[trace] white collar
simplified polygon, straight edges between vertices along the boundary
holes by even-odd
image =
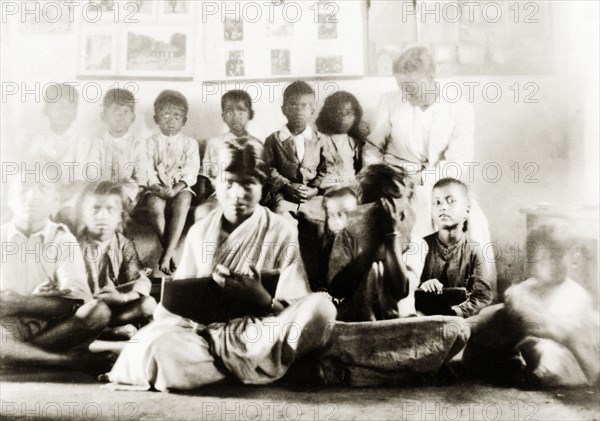
[[[128,130],[123,136],[119,137],[115,137],[110,134],[110,132],[106,132],[105,137],[107,139],[109,139],[115,142],[119,142],[126,139],[130,138],[132,135],[132,134],[131,130]]]
[[[170,136],[164,135],[159,129],[158,133],[158,137],[163,139],[170,140],[174,140],[179,138],[183,136],[183,134],[181,131],[174,135]]]
[[[294,136],[290,131],[286,124],[279,132],[279,136],[281,141],[287,140],[287,139],[299,136],[303,136],[305,138],[303,139],[312,140],[313,136],[313,131],[312,129],[308,124],[305,129],[302,133],[298,134],[300,135]]]

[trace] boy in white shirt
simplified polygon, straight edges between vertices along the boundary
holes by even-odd
[[[20,173],[9,180],[10,206],[15,217],[1,228],[2,260],[0,287],[0,327],[2,331],[2,364],[25,364],[78,367],[83,364],[103,362],[104,355],[95,356],[82,349],[77,351],[72,349],[94,339],[110,321],[110,311],[105,304],[93,299],[87,283],[83,258],[77,242],[66,226],[52,222],[49,218],[58,201],[56,185],[43,180],[37,183],[20,179]]]

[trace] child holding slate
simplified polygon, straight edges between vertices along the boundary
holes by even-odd
[[[418,310],[426,314],[440,314],[467,317],[477,314],[481,309],[491,303],[493,295],[488,274],[480,245],[469,241],[466,231],[470,208],[467,186],[457,179],[447,178],[438,181],[433,188],[432,218],[440,230],[424,238],[429,248],[421,277],[420,291],[416,291],[416,305]],[[443,290],[450,288],[466,288],[466,300],[460,303],[445,302],[436,296],[446,295]]]
[[[80,205],[80,214],[85,227],[79,238],[84,257],[89,287],[97,299],[107,304],[111,310],[111,318],[109,326],[119,326],[146,321],[152,314],[156,305],[155,300],[150,296],[151,282],[140,263],[134,243],[118,231],[126,214],[128,200],[120,184],[105,181],[98,184],[89,186],[83,194]]]

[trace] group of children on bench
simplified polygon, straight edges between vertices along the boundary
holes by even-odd
[[[53,134],[35,139],[31,146],[35,159],[50,162],[96,163],[102,170],[102,181],[89,185],[82,176],[57,184],[42,180],[33,183],[24,172],[9,179],[12,220],[2,227],[3,261],[0,311],[4,339],[2,363],[18,362],[62,366],[110,362],[110,354],[88,354],[87,345],[97,338],[128,338],[151,319],[157,303],[150,296],[150,275],[140,261],[134,243],[124,235],[131,210],[143,208],[164,249],[157,267],[167,274],[176,274],[175,252],[191,205],[200,205],[199,219],[216,207],[215,185],[225,182],[218,154],[228,145],[260,151],[268,172],[261,194],[261,203],[300,226],[300,245],[312,290],[328,291],[337,305],[339,321],[364,321],[433,314],[471,317],[493,302],[493,290],[480,245],[469,241],[468,226],[470,207],[468,187],[458,179],[442,178],[432,188],[432,219],[439,230],[416,243],[411,237],[412,184],[409,172],[382,163],[361,168],[361,148],[366,139],[360,104],[352,94],[338,91],[327,98],[317,120],[318,133],[309,124],[315,110],[315,92],[306,82],[296,81],[284,89],[282,110],[288,123],[261,143],[245,130],[254,113],[249,95],[242,91],[228,91],[221,100],[222,116],[230,131],[202,144],[181,132],[187,120],[188,104],[184,96],[177,91],[163,91],[154,102],[154,119],[160,130],[146,141],[130,132],[135,118],[135,98],[128,90],[114,89],[106,93],[101,116],[108,128],[106,135],[92,143],[71,132],[77,109],[77,95],[63,95],[59,101],[44,104]],[[532,302],[543,302],[545,295],[569,282],[561,266],[549,260],[536,274],[536,286],[529,292]],[[362,244],[364,232],[352,232],[352,221],[360,221],[360,210],[372,206],[369,258]],[[553,237],[539,237],[537,246],[562,262],[568,256],[568,248],[555,248]],[[460,300],[440,299],[446,289],[463,288]],[[209,180],[208,192],[195,189],[199,177]],[[303,229],[317,226],[315,238],[305,237]],[[517,317],[529,317],[517,305],[512,308]],[[305,251],[312,248],[319,257],[312,259]],[[42,260],[28,250],[43,250]],[[418,253],[407,253],[416,244]],[[397,303],[408,299],[405,309]],[[532,291],[545,291],[538,297]],[[60,84],[59,89],[74,89]]]

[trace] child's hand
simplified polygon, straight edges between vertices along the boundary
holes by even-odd
[[[443,290],[443,285],[439,280],[435,279],[431,279],[421,284],[420,289],[430,293],[442,294]]]
[[[301,184],[297,183],[291,183],[284,186],[282,190],[283,190],[284,198],[295,203],[303,203],[307,201],[307,187]]]
[[[399,228],[400,224],[404,218],[404,212],[399,210],[398,203],[394,200],[390,200],[383,198],[379,201],[384,214],[382,222],[382,225],[384,229],[384,234],[388,235],[400,233],[401,231]]]
[[[116,305],[123,304],[127,302],[125,295],[120,293],[113,287],[105,287],[97,294],[96,294],[95,298],[106,303],[110,305]]]
[[[164,187],[159,184],[154,184],[150,186],[150,189],[152,193],[160,197],[164,197]]]
[[[186,186],[187,185],[183,182],[179,182],[176,184],[171,188],[166,189],[166,196],[168,199],[172,199],[183,190]]]
[[[318,195],[318,189],[315,187],[306,187],[306,197],[308,201]]]

